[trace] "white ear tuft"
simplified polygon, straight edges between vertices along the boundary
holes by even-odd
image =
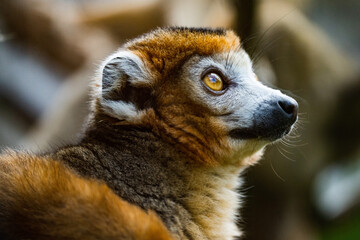
[[[123,50],[115,53],[108,57],[105,61],[105,63],[102,68],[103,70],[102,81],[103,85],[102,90],[115,87],[121,87],[122,82],[121,80],[126,76],[128,81],[134,86],[144,84],[150,85],[152,79],[148,69],[140,58],[140,57],[130,51]]]
[[[105,111],[111,116],[118,119],[127,121],[132,122],[136,121],[140,119],[143,112],[138,110],[135,106],[135,105],[131,103],[127,103],[122,101],[104,100],[102,103],[103,110]]]
[[[121,50],[107,58],[103,66],[102,77],[102,87],[101,100],[100,102],[104,111],[110,116],[127,121],[135,121],[139,119],[143,112],[142,109],[149,107],[150,92],[149,88],[152,84],[152,79],[148,69],[140,57],[128,50]]]

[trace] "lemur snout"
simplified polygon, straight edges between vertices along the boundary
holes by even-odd
[[[295,122],[295,121],[297,117],[298,108],[298,104],[293,98],[287,97],[285,98],[279,99],[277,103],[279,108],[282,110],[284,117],[285,118],[289,119],[289,121]]]
[[[291,129],[291,127],[295,122],[297,120],[298,104],[294,99],[285,95],[281,94],[280,96],[275,96],[270,100],[264,101],[260,106],[256,112],[255,117],[254,127],[256,132],[258,136],[271,140],[277,139],[283,136],[288,133]]]

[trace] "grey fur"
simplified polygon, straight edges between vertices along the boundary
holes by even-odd
[[[188,225],[195,224],[192,220],[191,215],[184,205],[183,199],[185,199],[190,192],[186,188],[186,183],[196,169],[202,169],[201,165],[194,162],[184,161],[187,157],[177,150],[170,144],[166,143],[152,133],[147,129],[139,129],[131,127],[127,129],[114,129],[113,126],[106,126],[102,125],[93,130],[88,132],[86,137],[78,145],[62,148],[54,154],[49,155],[63,162],[85,177],[100,179],[106,182],[108,186],[114,190],[114,192],[124,199],[144,209],[150,209],[155,211],[161,218],[172,233],[180,239],[194,239],[187,230]]]

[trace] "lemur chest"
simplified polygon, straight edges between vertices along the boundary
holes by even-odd
[[[237,167],[230,166],[219,169],[204,169],[190,175],[191,179],[187,181],[189,184],[187,190],[186,196],[182,199],[184,207],[189,213],[191,217],[190,221],[183,221],[187,234],[191,236],[190,239],[214,239],[229,240],[241,235],[236,223],[240,197],[236,190],[237,190],[241,183],[239,176],[241,170]]]
[[[91,151],[87,148],[82,148],[78,157],[64,158],[67,154],[62,156],[62,160],[85,176],[99,179],[106,182],[109,187],[113,189],[115,193],[125,200],[142,208],[155,211],[172,233],[180,239],[192,239],[199,240],[206,239],[217,240],[232,239],[240,234],[236,224],[239,196],[236,191],[240,184],[238,176],[241,170],[237,167],[231,166],[216,168],[194,167],[183,163],[187,161],[179,161],[158,155],[156,160],[143,159],[140,154],[135,158],[133,152],[112,152],[105,149],[91,147]]]

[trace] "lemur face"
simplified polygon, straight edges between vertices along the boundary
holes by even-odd
[[[205,57],[194,56],[184,65],[181,77],[186,83],[189,89],[189,96],[194,97],[194,101],[198,102],[207,107],[213,116],[217,116],[218,120],[226,127],[229,137],[235,140],[249,140],[253,139],[265,141],[273,141],[282,137],[290,132],[292,126],[297,118],[298,103],[295,100],[283,94],[279,90],[275,90],[265,86],[259,82],[252,68],[252,62],[247,54],[244,50],[240,49],[239,50],[216,54]]]
[[[191,158],[210,163],[227,162],[232,159],[249,157],[259,151],[268,143],[280,138],[289,132],[297,117],[298,106],[295,100],[283,94],[279,91],[266,87],[259,82],[253,71],[250,58],[240,46],[239,39],[230,31],[202,29],[174,28],[157,30],[132,41],[106,60],[102,68],[102,90],[99,94],[98,109],[102,113],[116,119],[119,123],[141,125],[147,127],[188,154]]]

